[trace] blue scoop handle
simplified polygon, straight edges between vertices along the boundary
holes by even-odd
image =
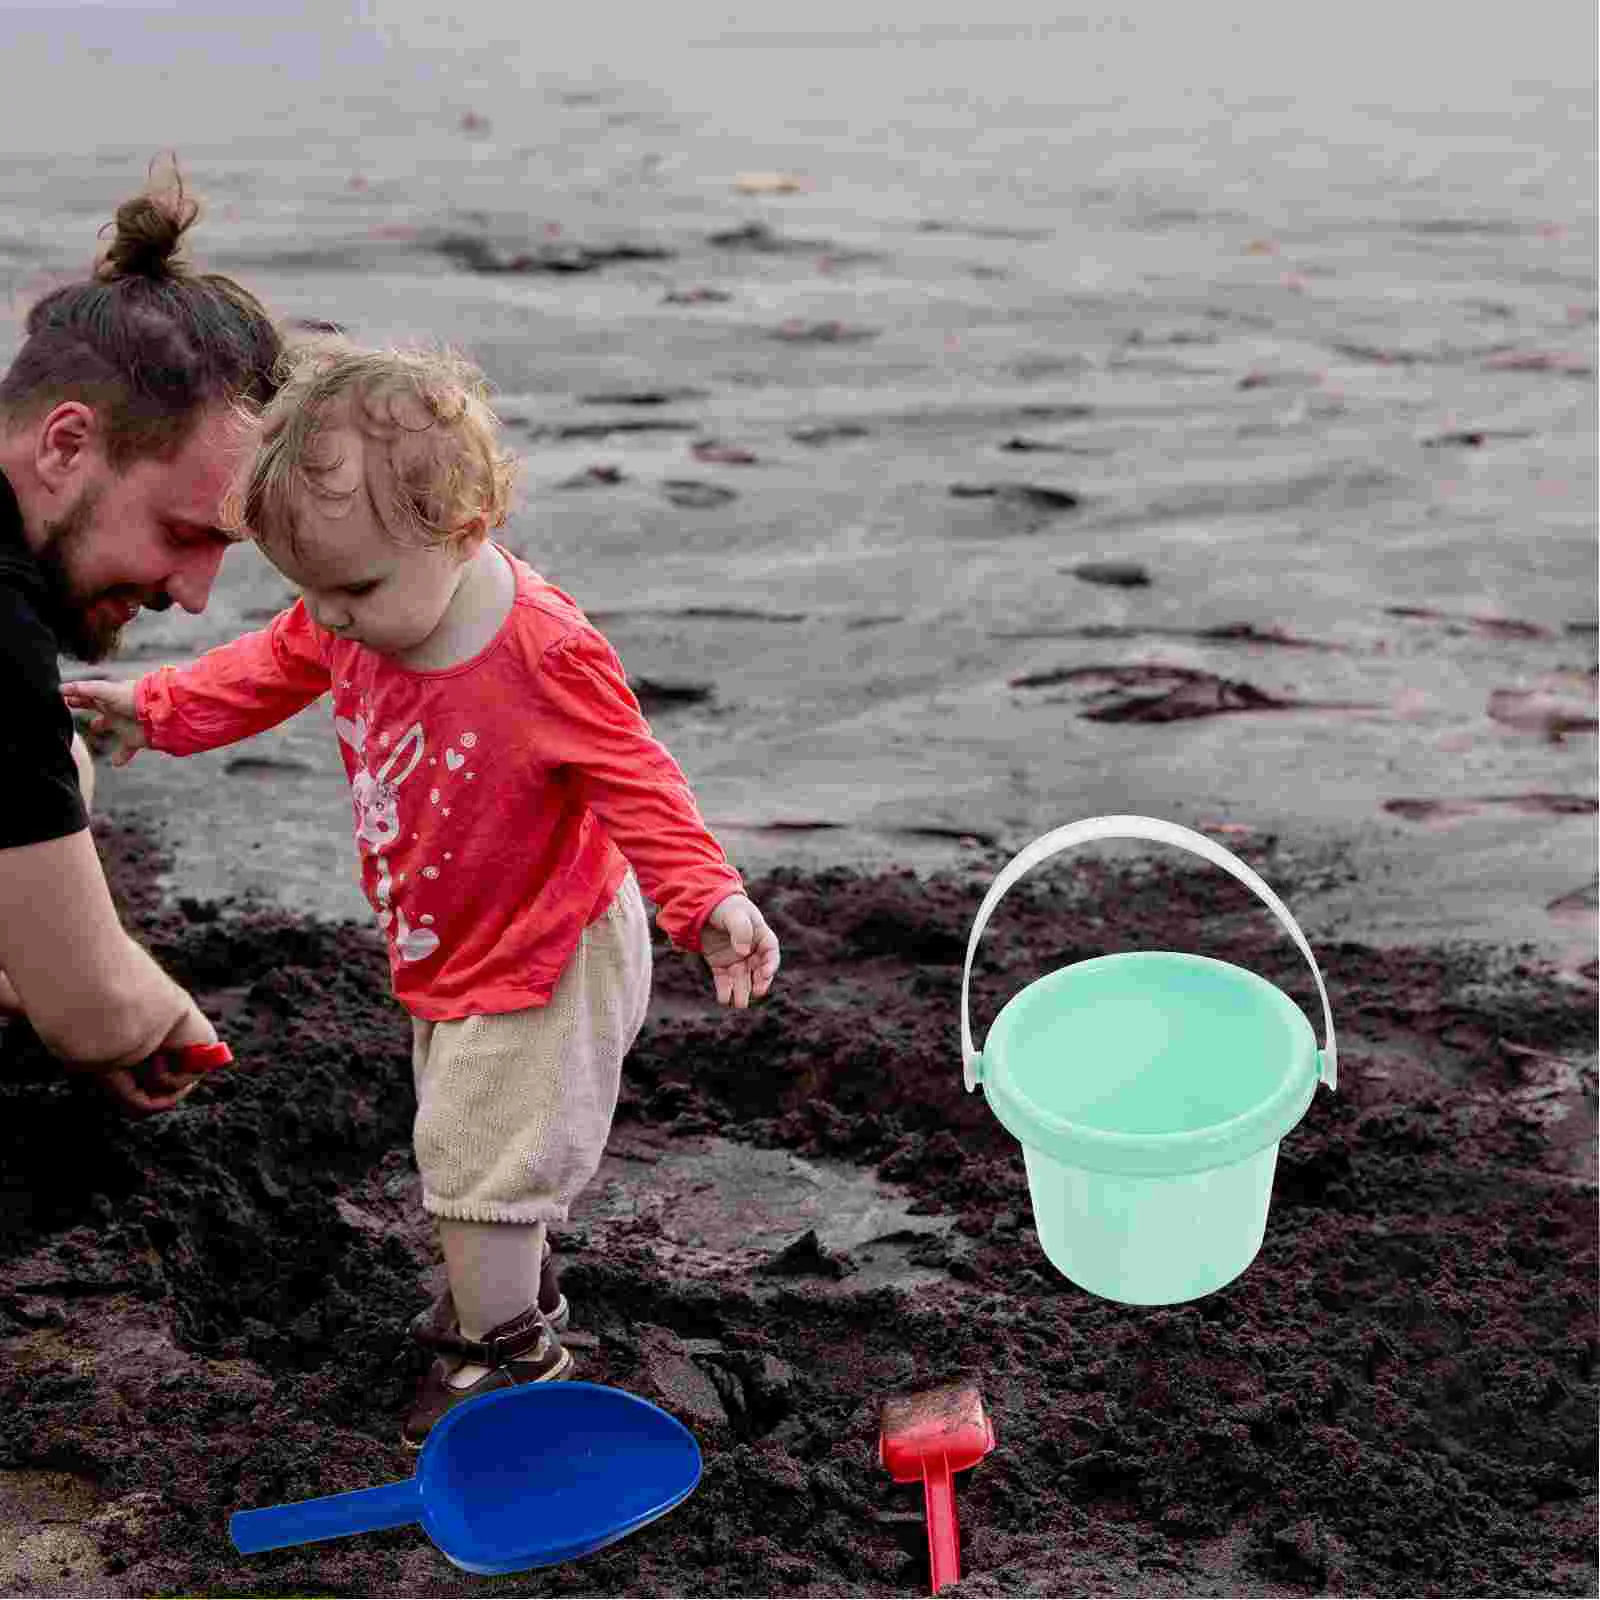
[[[246,1554],[405,1525],[421,1519],[422,1501],[417,1479],[413,1477],[370,1488],[235,1513],[230,1517],[230,1535],[239,1553]]]

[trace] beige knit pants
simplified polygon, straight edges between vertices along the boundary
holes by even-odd
[[[547,1006],[434,1023],[414,1018],[413,1066],[417,1100],[414,1143],[426,1211],[439,1217],[476,1222],[560,1222],[599,1166],[615,1112],[622,1061],[644,1021],[650,995],[651,955],[647,913],[631,871],[606,911],[586,929]]]

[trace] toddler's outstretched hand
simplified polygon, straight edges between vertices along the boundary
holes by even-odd
[[[111,760],[112,766],[126,765],[140,749],[148,747],[148,741],[135,710],[136,685],[132,682],[87,679],[62,684],[62,695],[70,706],[95,712],[89,728],[92,733],[111,736],[115,745]]]
[[[712,971],[719,1003],[743,1008],[767,994],[780,965],[779,941],[756,906],[743,894],[732,895],[720,902],[707,917],[701,936],[701,951]]]

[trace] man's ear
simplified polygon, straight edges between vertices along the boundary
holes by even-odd
[[[60,493],[85,477],[100,448],[97,418],[91,408],[79,401],[63,401],[46,414],[37,436],[34,465],[40,480],[53,493]]]

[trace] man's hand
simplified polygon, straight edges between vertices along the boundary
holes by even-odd
[[[129,1117],[140,1118],[173,1108],[199,1083],[199,1076],[173,1071],[160,1056],[130,1068],[106,1069],[62,1063],[69,1071],[92,1073],[103,1090],[113,1097]],[[0,972],[0,1015],[23,1015],[21,1001],[9,979]]]
[[[206,1074],[178,1071],[175,1057],[165,1053],[187,1044],[216,1042],[216,1028],[194,1007],[189,1014],[174,1028],[154,1055],[133,1065],[108,1069],[100,1064],[62,1063],[69,1072],[93,1076],[101,1089],[109,1095],[129,1118],[141,1118],[173,1109],[195,1089]]]
[[[159,1057],[135,1067],[95,1073],[96,1082],[115,1101],[127,1117],[139,1119],[173,1109],[202,1081],[199,1076],[171,1072],[159,1063]]]
[[[109,737],[115,742],[110,764],[117,767],[127,764],[139,750],[148,747],[148,741],[135,710],[136,685],[132,682],[85,679],[62,684],[63,697],[71,707],[94,712],[89,728],[92,733]]]
[[[742,1009],[767,994],[780,965],[779,941],[756,906],[743,894],[732,895],[720,902],[707,917],[701,933],[701,951],[713,974],[719,1003]]]

